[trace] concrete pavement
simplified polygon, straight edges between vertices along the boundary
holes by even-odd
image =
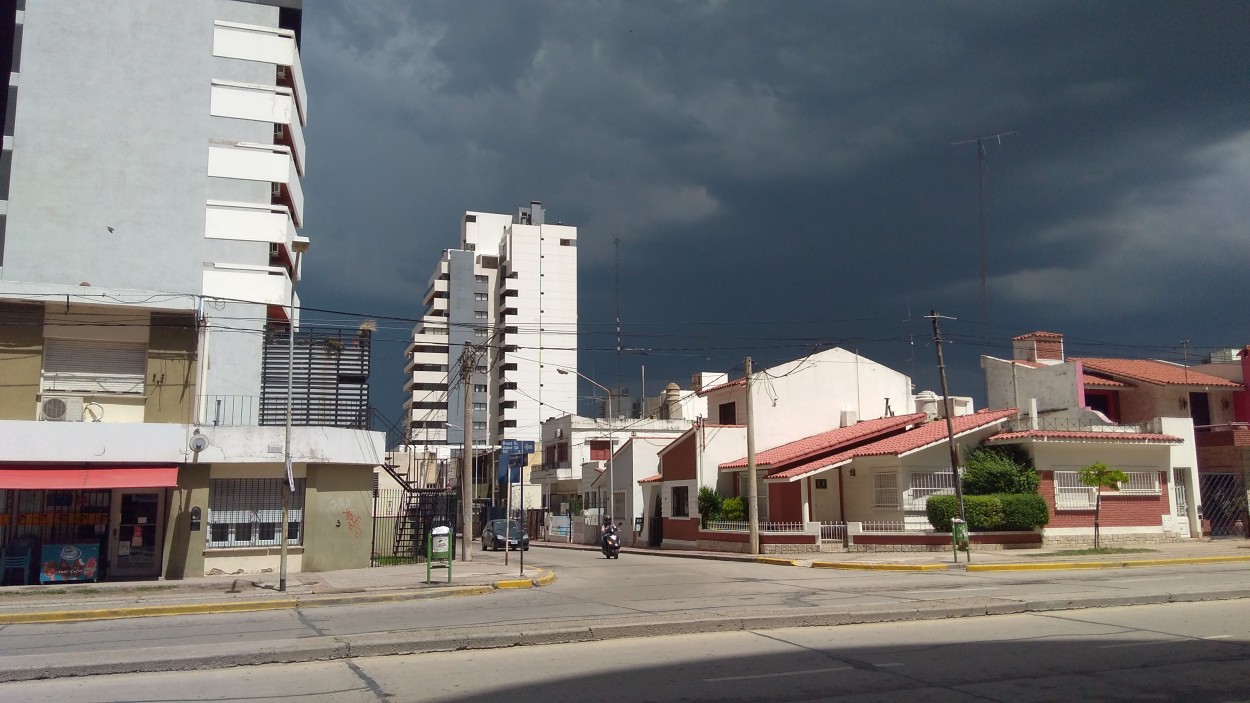
[[[433,633],[381,632],[224,645],[105,650],[63,655],[0,656],[0,681],[105,673],[197,669],[276,662],[309,661],[351,657],[708,632],[933,619],[1095,607],[1250,597],[1248,587],[1192,591],[1179,595],[1160,590],[1130,596],[1065,598],[1060,600],[977,597],[786,612],[745,610],[713,617],[608,617],[575,626],[531,623],[524,627],[474,626],[445,628]],[[500,554],[475,554],[473,562],[455,562],[452,580],[426,584],[424,564],[291,575],[286,594],[276,591],[276,574],[204,577],[175,582],[131,582],[69,586],[6,587],[0,590],[0,624],[78,621],[165,615],[286,609],[476,595],[504,588],[543,586],[555,581],[557,574],[529,564],[542,562],[544,549],[594,549],[583,545],[537,544],[526,556],[527,568],[521,572],[515,552],[506,566]],[[1250,542],[1212,541],[1150,546],[1151,552],[1128,554],[1103,562],[1038,550],[972,552],[973,566],[1027,569],[1056,564],[1074,568],[1120,568],[1134,564],[1158,566],[1250,561]],[[955,565],[949,552],[845,553],[814,558],[758,558],[750,555],[627,548],[624,555],[647,553],[661,556],[759,562],[794,567],[937,570],[968,567],[963,561]]]

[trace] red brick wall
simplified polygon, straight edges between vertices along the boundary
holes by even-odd
[[[1037,360],[1063,360],[1063,348],[1061,339],[1049,339],[1035,338]]]
[[[797,481],[784,484],[778,483],[768,484],[769,506],[769,521],[774,522],[802,522],[802,507],[801,486]]]
[[[696,445],[698,429],[676,441],[672,447],[661,457],[660,472],[666,480],[698,480],[698,473],[696,459]]]
[[[1161,516],[1169,513],[1167,472],[1160,472],[1160,495],[1121,495],[1115,491],[1103,489],[1099,522],[1101,527],[1157,527],[1161,525]],[[1055,510],[1054,471],[1043,471],[1040,490],[1051,512],[1051,518],[1048,527],[1093,527],[1094,509],[1082,510]]]

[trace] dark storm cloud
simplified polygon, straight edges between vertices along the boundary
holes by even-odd
[[[1250,256],[1248,178],[1250,163],[1250,12],[1244,3],[692,2],[310,2],[302,50],[311,98],[308,232],[316,240],[303,297],[309,304],[417,316],[429,272],[442,249],[455,244],[463,210],[509,211],[531,199],[543,199],[551,217],[581,228],[583,346],[609,349],[615,342],[593,333],[613,316],[613,237],[622,239],[621,308],[636,347],[683,349],[643,359],[681,376],[705,363],[723,365],[742,350],[715,351],[705,338],[681,342],[672,328],[652,334],[633,324],[696,320],[740,321],[764,341],[772,320],[830,320],[826,325],[797,325],[791,336],[892,340],[860,351],[890,364],[912,352],[902,318],[935,307],[959,317],[955,333],[979,335],[976,150],[953,142],[1010,130],[1019,133],[987,147],[990,319],[995,343],[1042,326],[1083,339],[1161,346],[1186,336],[1199,345],[1239,345],[1250,340],[1245,318],[1223,304]],[[964,380],[976,384],[975,350],[964,347]],[[880,329],[846,320],[891,320]],[[778,359],[802,353],[779,342]]]

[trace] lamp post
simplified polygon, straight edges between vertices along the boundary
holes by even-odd
[[[295,236],[291,243],[291,250],[295,255],[290,278],[291,282],[290,304],[288,310],[288,374],[284,447],[284,461],[288,490],[281,491],[282,498],[281,521],[279,527],[280,551],[280,567],[279,592],[285,592],[287,584],[288,543],[288,530],[290,495],[295,489],[294,485],[291,447],[293,404],[294,336],[296,328],[295,313],[296,285],[299,275],[302,254],[309,249],[310,242],[306,237]]]
[[[614,517],[614,494],[613,471],[614,444],[613,437],[613,418],[612,391],[590,378],[577,371],[563,368],[557,368],[557,372],[562,375],[572,374],[586,381],[596,387],[604,391],[607,396],[607,410],[609,449],[608,468],[607,468],[609,488],[607,515],[610,522]]]

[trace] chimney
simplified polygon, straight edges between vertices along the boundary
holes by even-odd
[[[1039,331],[1013,338],[1013,360],[1047,364],[1060,363],[1064,361],[1063,340],[1063,334]]]
[[[665,388],[663,392],[663,401],[661,411],[661,419],[681,419],[680,399],[681,391],[679,384],[674,383],[670,383]]]

